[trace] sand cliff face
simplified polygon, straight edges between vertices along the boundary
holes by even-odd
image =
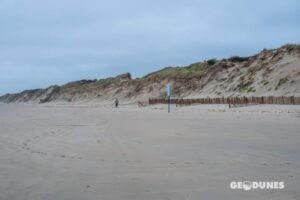
[[[42,103],[56,101],[72,102],[73,101],[110,101],[115,98],[119,98],[123,101],[132,101],[145,100],[149,98],[165,97],[165,85],[172,82],[173,88],[173,97],[182,98],[213,97],[244,96],[266,96],[270,95],[277,96],[300,96],[300,45],[286,45],[280,48],[269,50],[265,50],[253,56],[247,57],[232,57],[228,59],[218,60],[210,60],[196,63],[183,67],[168,67],[140,78],[132,79],[129,73],[110,78],[97,80],[84,80],[72,82],[61,86],[51,86],[45,89],[28,90],[15,94],[6,94],[0,98],[0,102],[10,103],[19,102],[35,102]]]

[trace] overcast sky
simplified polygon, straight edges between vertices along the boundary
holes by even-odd
[[[96,0],[0,0],[0,94],[17,92],[26,89],[45,87],[54,84],[62,84],[70,81],[82,79],[97,79],[126,72],[130,72],[135,78],[166,66],[179,66],[211,58],[221,58],[236,55],[244,56],[256,53],[264,48],[271,48],[278,47],[286,43],[300,43],[300,0],[294,0],[194,0],[112,0],[108,1]]]

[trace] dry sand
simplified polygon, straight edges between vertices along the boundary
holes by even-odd
[[[172,108],[172,113],[167,114],[166,107],[161,105],[143,108],[138,108],[132,104],[115,109],[108,105],[81,104],[77,105],[67,104],[28,105],[0,104],[0,200],[7,200],[117,200],[204,199],[300,199],[300,106],[273,106],[264,105],[230,109],[224,105],[208,105]],[[285,181],[285,190],[253,190],[249,191],[231,190],[229,185],[231,181]]]

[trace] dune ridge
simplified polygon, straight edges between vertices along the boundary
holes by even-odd
[[[22,92],[14,94],[7,94],[0,97],[0,102],[7,103],[30,102],[42,103],[51,102],[70,102],[93,101],[103,102],[118,98],[124,102],[133,102],[146,100],[149,98],[165,98],[165,85],[170,82],[173,86],[173,98],[180,98],[222,97],[241,96],[300,96],[300,45],[294,45],[288,44],[276,49],[264,50],[254,56],[244,57],[235,56],[225,59],[218,60],[214,59],[195,63],[182,67],[167,67],[140,78],[133,79],[130,73],[122,74],[118,76],[104,79],[94,80],[83,80],[71,82],[61,86],[56,85],[43,89],[26,90]]]

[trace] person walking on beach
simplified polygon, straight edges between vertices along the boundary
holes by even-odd
[[[116,98],[114,102],[116,108],[118,108],[119,104],[119,100]]]

